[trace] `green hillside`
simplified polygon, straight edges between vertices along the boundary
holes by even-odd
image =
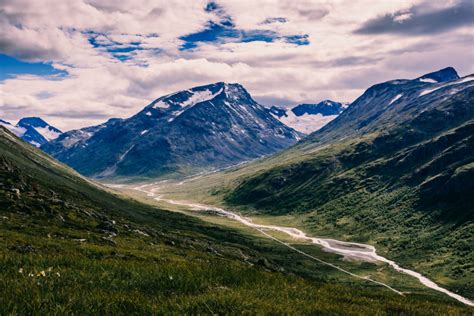
[[[260,162],[260,166],[268,162],[268,167],[256,172],[245,172],[245,167],[238,172],[244,175],[231,185],[217,191],[217,195],[224,195],[226,203],[232,206],[271,215],[292,214],[304,218],[305,228],[323,236],[340,236],[348,240],[375,243],[389,257],[406,266],[415,268],[454,290],[472,298],[474,291],[474,248],[474,108],[473,104],[474,90],[468,88],[430,108],[430,103],[425,108],[416,102],[405,107],[411,110],[410,115],[402,108],[395,116],[400,124],[382,125],[362,135],[349,136],[339,141],[333,141],[321,147],[313,146],[315,140],[324,138],[326,134],[343,133],[344,124],[337,122],[323,131],[314,133],[303,143],[280,155],[282,163],[273,164],[274,158]]]
[[[187,216],[158,209],[118,196],[99,187],[0,128],[0,270],[2,274],[0,281],[0,314],[180,314],[251,313],[298,314],[307,313],[339,314],[342,309],[349,314],[391,314],[395,313],[426,314],[466,314],[469,310],[443,297],[413,295],[402,297],[380,288],[358,283],[351,285],[347,283],[333,284],[321,279],[300,276],[303,270],[286,270],[285,261],[293,261],[284,248],[228,229],[222,229]]]

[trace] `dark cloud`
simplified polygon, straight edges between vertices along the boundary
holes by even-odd
[[[389,55],[398,56],[401,54],[410,53],[423,53],[432,52],[441,48],[446,47],[470,48],[472,51],[473,39],[471,35],[457,35],[454,37],[446,37],[441,44],[440,41],[434,42],[429,39],[410,45],[392,50],[389,53]]]
[[[63,110],[55,112],[49,113],[48,112],[48,116],[53,117],[65,118],[78,119],[85,119],[83,120],[92,119],[105,119],[110,118],[109,114],[102,113],[94,111],[90,111],[84,110],[80,111],[72,110]]]
[[[262,22],[259,24],[265,24],[282,23],[286,23],[288,20],[286,18],[282,17],[274,17],[272,18],[268,18],[266,19]]]
[[[289,98],[281,98],[274,96],[254,96],[254,99],[260,104],[265,106],[266,107],[276,106],[285,107],[289,105],[295,104],[295,101]]]
[[[353,56],[349,56],[347,57],[346,57],[334,59],[328,62],[328,66],[332,67],[349,66],[358,66],[363,65],[374,64],[379,61],[383,59],[381,58],[371,57]]]
[[[18,104],[2,104],[2,111],[9,112],[9,111],[13,111],[27,109],[31,106],[30,105]]]
[[[474,26],[474,0],[463,0],[451,7],[439,10],[431,10],[426,4],[413,7],[406,11],[400,11],[394,14],[387,14],[367,21],[358,29],[353,33],[360,34],[383,34],[387,33],[413,35],[435,34],[440,33],[463,26]]]
[[[329,12],[327,9],[320,8],[322,9],[313,9],[297,10],[298,14],[303,17],[304,17],[309,20],[317,20],[321,19],[330,13]]]

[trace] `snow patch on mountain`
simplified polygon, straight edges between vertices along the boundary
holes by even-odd
[[[6,128],[12,132],[12,133],[21,138],[24,134],[26,131],[26,129],[22,127],[15,126],[8,122],[1,120],[0,121],[0,125]]]
[[[211,92],[213,91],[208,90],[200,91],[196,91],[192,92],[193,94],[186,101],[181,104],[182,107],[187,107],[185,108],[191,107],[198,103],[209,101],[213,99],[223,91],[222,87],[218,92],[214,93]]]
[[[439,82],[435,80],[430,78],[420,78],[419,80],[420,82],[429,83],[437,83]]]
[[[52,129],[48,126],[49,127],[37,127],[35,128],[46,140],[50,141],[59,137],[62,133]]]
[[[403,94],[399,94],[395,96],[389,103],[389,105],[393,104],[395,102],[403,96]]]
[[[441,84],[431,89],[427,89],[422,91],[419,95],[419,96],[423,96],[431,93],[440,89],[455,85],[467,82],[474,81],[474,76],[472,75],[465,77],[458,80],[451,81],[447,83],[443,84]]]
[[[347,109],[350,103],[342,103],[329,100],[325,100],[315,104],[300,104],[288,110],[274,106],[268,109],[269,113],[284,124],[304,134],[309,134],[320,129],[335,118],[346,109]]]
[[[296,130],[305,134],[309,134],[317,130],[318,130],[337,117],[339,115],[331,115],[325,116],[321,114],[310,114],[306,113],[300,116],[296,116],[292,111],[288,111],[287,115],[282,117],[278,118],[278,116],[272,113],[272,115],[286,125]]]

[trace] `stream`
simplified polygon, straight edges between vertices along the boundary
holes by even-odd
[[[377,254],[375,246],[359,243],[341,241],[333,239],[310,237],[301,230],[291,227],[258,224],[254,223],[251,219],[218,207],[182,201],[167,199],[157,193],[161,187],[156,185],[164,182],[157,182],[159,183],[147,184],[133,188],[144,193],[158,201],[163,201],[167,203],[187,207],[192,210],[197,211],[210,211],[216,214],[239,222],[244,225],[257,230],[269,238],[274,240],[299,253],[319,262],[330,266],[354,277],[368,281],[385,287],[402,296],[404,294],[384,283],[373,280],[369,278],[352,273],[333,264],[312,256],[269,234],[267,231],[275,231],[283,233],[293,238],[308,241],[319,246],[325,251],[341,255],[344,259],[373,262],[382,262],[387,264],[398,272],[406,274],[418,279],[420,283],[429,288],[439,292],[443,293],[460,302],[470,306],[474,306],[474,302],[460,295],[441,287],[431,280],[419,273],[415,271],[400,267],[396,262],[386,258]]]

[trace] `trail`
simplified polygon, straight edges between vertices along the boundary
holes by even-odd
[[[133,188],[144,193],[158,201],[163,201],[171,204],[189,207],[191,210],[204,211],[211,211],[217,214],[237,221],[244,225],[255,229],[267,237],[309,258],[318,262],[332,267],[342,272],[357,278],[383,286],[400,295],[404,294],[384,283],[376,281],[366,277],[355,274],[338,266],[308,254],[281,240],[267,233],[268,230],[281,232],[293,238],[303,240],[309,241],[314,244],[321,246],[323,250],[341,255],[345,258],[362,261],[377,262],[382,262],[386,263],[396,271],[406,274],[418,279],[424,286],[445,294],[456,300],[469,306],[474,306],[474,302],[460,295],[441,287],[434,282],[415,271],[407,269],[401,267],[395,262],[377,254],[375,246],[360,243],[348,242],[331,239],[319,238],[307,236],[304,232],[296,228],[290,227],[271,225],[266,225],[253,223],[251,219],[217,207],[183,201],[177,201],[163,198],[163,196],[155,194],[160,188],[159,184],[166,182],[166,181],[143,185]],[[150,191],[145,189],[151,187]]]

